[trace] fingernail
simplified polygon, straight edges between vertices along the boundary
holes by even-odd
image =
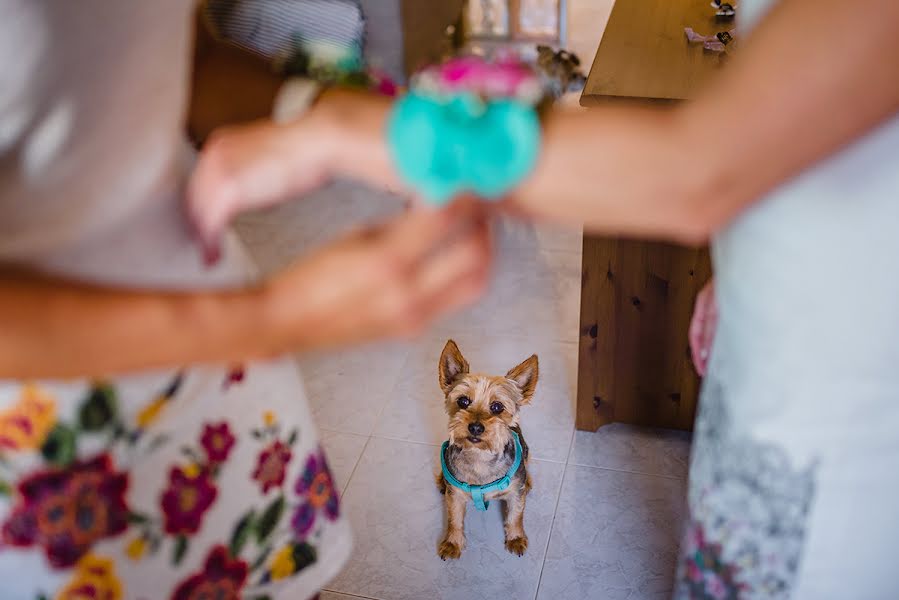
[[[708,358],[709,354],[709,353],[708,349],[704,348],[700,350],[700,357],[702,360],[706,360]]]
[[[189,215],[188,221],[194,237],[200,246],[204,264],[208,267],[215,265],[220,259],[221,255],[220,244],[218,240],[214,240],[205,234],[197,219],[193,215]]]
[[[203,254],[203,258],[205,266],[210,267],[218,263],[221,257],[221,251],[219,243],[211,243],[201,240]]]

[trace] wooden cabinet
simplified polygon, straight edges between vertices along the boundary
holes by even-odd
[[[695,296],[712,274],[708,251],[659,243],[614,239],[584,235],[576,428],[589,431],[612,422],[692,430],[699,384],[690,359],[687,334]],[[708,0],[616,0],[580,101],[583,106],[599,106],[610,101],[673,102],[689,99],[722,64],[722,57],[686,43],[684,26],[705,34],[728,29],[733,25],[717,23]]]

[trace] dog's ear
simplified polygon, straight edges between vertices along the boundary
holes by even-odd
[[[531,400],[535,391],[539,374],[538,359],[537,355],[533,355],[509,371],[505,376],[518,386],[522,393],[522,404],[528,404]]]
[[[459,377],[469,372],[469,364],[463,356],[455,342],[450,339],[447,342],[441,354],[438,369],[440,387],[445,394],[451,390]]]

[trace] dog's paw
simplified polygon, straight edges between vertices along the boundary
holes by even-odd
[[[525,536],[505,540],[505,547],[509,552],[518,556],[523,556],[527,549],[528,545],[528,538]]]
[[[461,548],[457,545],[449,541],[445,540],[439,544],[438,554],[442,560],[453,559],[458,559],[461,555]]]

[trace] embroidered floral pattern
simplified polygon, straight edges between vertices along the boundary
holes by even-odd
[[[196,534],[202,524],[203,516],[216,499],[218,491],[209,475],[209,471],[199,469],[193,470],[174,467],[169,472],[169,484],[161,497],[161,506],[164,513],[164,529],[166,533],[176,535]]]
[[[123,557],[136,562],[166,549],[175,568],[191,553],[191,546],[219,497],[218,478],[242,438],[227,420],[203,424],[193,443],[179,448],[184,461],[170,466],[167,480],[158,497],[158,512],[142,512],[126,503],[129,476],[126,470],[118,471],[113,456],[124,464],[135,453],[149,453],[169,442],[169,434],[151,429],[183,384],[185,374],[179,373],[134,416],[133,426],[124,422],[115,386],[105,383],[94,384],[71,413],[71,422],[58,421],[55,400],[33,386],[24,386],[16,403],[0,413],[0,454],[24,450],[39,451],[45,468],[20,476],[12,469],[2,473],[20,479],[0,490],[11,498],[11,506],[0,528],[0,543],[10,548],[41,547],[51,568],[69,569],[68,580],[55,597],[64,600],[119,600],[126,596],[112,560],[92,554],[97,543],[116,536]],[[211,548],[196,548],[205,554],[204,566],[179,583],[171,596],[175,599],[200,598],[238,599],[245,594],[247,586],[262,586],[295,576],[317,561],[316,543],[326,522],[337,520],[340,502],[321,448],[307,456],[302,471],[291,487],[286,483],[300,430],[283,431],[274,412],[263,411],[262,426],[246,432],[259,443],[254,470],[247,474],[264,495],[276,492],[272,498],[243,512],[227,539]],[[78,458],[87,448],[97,452]],[[231,384],[238,382],[233,372]]]
[[[298,543],[290,543],[283,547],[274,555],[268,570],[264,575],[262,581],[264,582],[281,580],[293,576],[315,562],[317,557],[314,547],[304,542]]]
[[[799,567],[805,536],[806,520],[815,488],[815,463],[797,469],[783,447],[754,440],[733,424],[721,385],[712,377],[706,381],[695,431],[689,493],[690,520],[682,547],[675,598],[679,600],[788,599]]]
[[[315,523],[317,514],[322,513],[331,521],[336,520],[339,515],[339,501],[331,473],[321,450],[308,458],[303,472],[297,480],[295,486],[295,492],[301,496],[305,496],[306,501],[298,506],[294,513],[292,520],[292,526],[297,538],[301,540],[305,539]]]
[[[232,433],[227,422],[224,421],[214,425],[210,424],[205,425],[201,440],[201,444],[210,463],[221,463],[226,461],[232,449],[236,442],[236,439]]]
[[[39,545],[44,548],[50,564],[57,568],[71,567],[99,540],[120,534],[127,528],[129,511],[124,496],[128,483],[128,474],[114,471],[111,459],[106,453],[88,461],[75,463],[64,469],[53,469],[33,474],[18,484],[19,502],[13,509],[2,529],[2,540],[9,545],[23,547]]]
[[[222,387],[227,390],[227,389],[244,381],[246,374],[244,365],[234,365],[228,370]]]
[[[286,473],[286,468],[292,456],[292,454],[289,447],[279,441],[275,441],[259,455],[256,469],[253,472],[252,476],[255,481],[259,482],[261,489],[264,494],[274,487],[279,487],[283,484]]]
[[[56,403],[52,398],[33,385],[22,386],[20,397],[15,404],[4,410],[0,411],[0,451],[5,450],[9,451],[32,450],[40,447],[56,422]]]
[[[57,596],[57,600],[120,600],[123,596],[123,587],[115,572],[113,561],[108,558],[87,554],[77,563],[71,580],[60,592]]]
[[[213,548],[208,555],[202,570],[192,575],[177,587],[172,596],[172,600],[205,600],[209,599],[224,600],[238,600],[241,596],[241,590],[246,583],[248,572],[248,566],[244,561],[230,557],[226,548],[220,545]]]

